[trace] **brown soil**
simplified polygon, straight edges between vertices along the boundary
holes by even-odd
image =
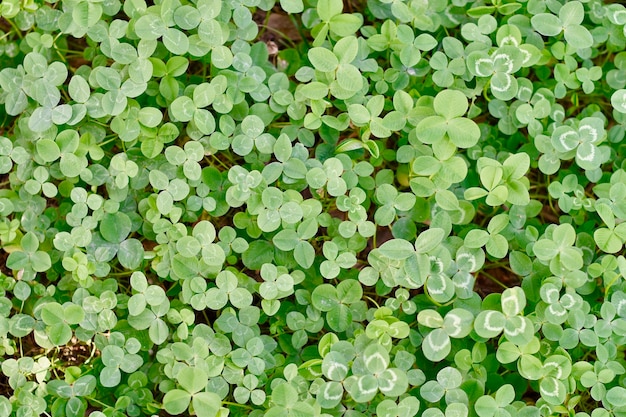
[[[59,360],[67,366],[78,366],[82,365],[91,357],[92,347],[91,345],[74,339],[67,345],[61,347],[58,356]],[[96,351],[95,356],[99,356],[99,351]]]
[[[490,268],[488,262],[485,267],[477,273],[474,290],[483,298],[492,293],[502,293],[504,289],[513,287],[521,284],[519,277],[513,273],[501,267]]]
[[[259,35],[258,39],[266,44],[269,54],[272,59],[282,50],[292,47],[302,40],[300,33],[289,16],[282,11],[278,5],[274,9],[269,12],[259,10],[254,14],[253,19],[259,27]]]
[[[7,266],[7,259],[9,255],[4,249],[0,249],[0,273],[1,273],[7,276],[12,276],[12,272]]]

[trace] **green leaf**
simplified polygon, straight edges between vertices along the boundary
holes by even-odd
[[[478,416],[483,417],[494,417],[498,411],[498,407],[494,398],[488,395],[484,395],[477,399],[474,407]]]
[[[105,387],[117,387],[122,379],[122,374],[118,368],[114,367],[105,367],[100,373],[100,383]]]
[[[508,317],[520,314],[524,309],[526,305],[526,300],[525,295],[521,287],[513,287],[505,290],[502,294],[501,300],[502,308],[502,312]]]
[[[433,104],[435,112],[442,116],[449,121],[464,115],[468,109],[468,101],[466,97],[462,92],[455,90],[444,90],[439,92],[435,98]]]
[[[430,380],[420,387],[420,395],[427,401],[435,403],[439,401],[443,397],[445,393],[445,389],[436,381]]]
[[[84,375],[76,380],[74,383],[74,394],[77,396],[87,396],[91,394],[96,388],[97,382],[96,378],[92,375]]]
[[[339,302],[336,289],[332,285],[328,284],[323,284],[316,287],[313,291],[311,295],[311,301],[314,307],[322,311],[327,312],[338,306]]]
[[[9,327],[10,334],[16,337],[24,337],[31,333],[34,328],[35,324],[35,320],[32,316],[24,314],[17,314],[12,316],[10,320]],[[70,331],[70,338],[71,336],[71,329]]]
[[[496,11],[496,7],[492,6],[476,6],[478,7],[473,7],[467,11],[468,16],[475,18],[476,18],[480,17],[484,15],[488,15],[492,14]]]
[[[369,372],[373,374],[378,374],[387,369],[390,363],[390,359],[387,350],[378,344],[374,343],[369,345],[363,352],[363,359],[366,367]]]
[[[475,145],[481,137],[479,126],[473,121],[466,118],[454,118],[456,119],[449,120],[447,124],[447,134],[454,145],[461,148],[469,148]]]
[[[150,340],[154,343],[158,345],[162,344],[166,340],[169,335],[169,330],[166,323],[162,320],[158,318],[152,322],[149,327],[149,332]]]
[[[451,345],[449,335],[442,329],[435,329],[427,335],[422,343],[423,352],[426,358],[434,362],[438,362],[444,359],[451,351]]]
[[[84,310],[81,306],[74,304],[69,304],[64,307],[64,321],[70,324],[77,324],[84,320],[85,316]]]
[[[445,231],[440,228],[431,228],[420,233],[417,238],[415,244],[415,252],[420,253],[427,253],[431,251],[440,245],[445,235]]]
[[[62,346],[67,344],[71,340],[73,333],[69,325],[63,322],[57,322],[53,324],[46,328],[46,332],[51,343],[57,346]]]
[[[60,150],[57,144],[53,141],[49,139],[42,139],[37,141],[36,145],[37,151],[40,157],[46,162],[53,162],[57,160],[60,156]]]
[[[126,214],[119,212],[115,213],[106,213],[100,223],[100,233],[106,241],[114,243],[121,243],[127,238],[131,231],[132,225],[130,218]]]
[[[506,321],[505,316],[501,312],[490,310],[492,311],[481,311],[476,318],[474,324],[475,331],[479,336],[487,338],[493,338],[499,335],[503,331]]]
[[[541,380],[539,388],[542,397],[550,404],[556,405],[563,404],[567,395],[567,391],[565,386],[562,382],[555,378],[551,377],[546,377]]]
[[[509,247],[507,239],[503,236],[499,234],[493,234],[485,246],[485,248],[490,255],[496,258],[503,258],[507,254]]]
[[[368,109],[364,106],[360,104],[350,104],[348,107],[348,113],[352,122],[359,126],[364,125],[370,122],[371,115]]]
[[[378,376],[378,388],[383,394],[389,397],[397,397],[405,393],[408,388],[408,378],[405,372],[397,368],[383,370]]]
[[[523,153],[512,154],[504,161],[503,166],[506,173],[506,177],[516,179],[522,178],[526,173],[530,167],[530,158],[527,153],[521,152]]]
[[[626,114],[626,89],[621,89],[614,92],[611,97],[611,104],[615,110],[621,113]]]
[[[337,57],[341,63],[351,63],[355,59],[357,55],[359,50],[358,41],[355,36],[347,36],[337,41],[333,49],[333,52]]]
[[[303,268],[307,269],[311,267],[315,259],[315,251],[312,245],[308,242],[304,241],[301,241],[296,244],[294,251],[294,257],[296,261]]]
[[[341,0],[319,0],[317,3],[317,11],[320,18],[325,22],[330,22],[331,18],[342,13],[343,9],[343,4]]]
[[[339,62],[335,54],[327,49],[322,47],[313,47],[308,52],[308,56],[315,69],[324,72],[331,72],[338,68]]]
[[[191,400],[191,396],[188,392],[178,389],[174,389],[167,392],[163,398],[163,405],[165,409],[168,413],[176,415],[181,414],[186,411],[189,405]]]
[[[186,122],[190,121],[193,117],[196,110],[196,106],[192,98],[185,96],[181,96],[173,101],[170,107],[170,112],[176,121]]]
[[[292,14],[296,13],[300,13],[304,10],[304,6],[302,0],[280,0],[280,4],[283,10],[288,13]]]
[[[135,32],[140,39],[148,41],[152,40],[156,40],[164,34],[165,34],[167,28],[161,18],[152,14],[147,14],[140,17],[135,23]]]
[[[360,29],[363,25],[363,19],[362,15],[358,14],[339,14],[331,18],[330,25],[330,30],[335,34],[340,37],[347,37],[352,35]],[[318,5],[319,8],[319,2]]]
[[[181,387],[191,394],[194,394],[204,389],[207,385],[208,381],[208,376],[201,368],[191,367],[192,366],[181,369],[176,377]]]
[[[469,248],[480,248],[484,246],[488,242],[490,237],[488,232],[480,229],[473,229],[469,231],[464,240],[464,245]]]
[[[573,46],[578,49],[590,48],[593,44],[593,37],[591,33],[588,29],[582,26],[578,25],[571,25],[565,26],[564,35],[566,40],[569,45]]]
[[[442,139],[447,132],[448,128],[447,120],[440,116],[429,116],[418,123],[415,130],[420,141],[426,144],[432,144]]]
[[[192,403],[195,412],[198,417],[216,417],[220,411],[221,405],[221,401],[220,397],[216,394],[212,392],[201,392],[194,395],[193,394]]]
[[[72,17],[75,23],[80,27],[87,29],[92,27],[96,25],[100,19],[103,11],[102,6],[98,3],[91,2],[87,1],[84,1],[79,3],[73,8],[72,13]]]
[[[512,343],[508,341],[501,343],[496,353],[496,357],[500,363],[504,364],[511,363],[517,360],[522,354],[519,347]]]
[[[296,231],[292,229],[285,229],[280,231],[274,236],[272,240],[273,242],[279,250],[286,251],[294,250],[300,242],[300,240]]]
[[[317,395],[316,400],[319,405],[324,408],[333,408],[338,405],[341,401],[343,397],[344,391],[343,386],[338,382],[334,381],[330,381],[323,384],[318,391]]]
[[[385,257],[396,260],[403,260],[408,258],[415,253],[415,248],[411,243],[403,239],[391,239],[380,246],[378,250]],[[442,234],[443,230],[437,229],[441,231],[427,234],[424,240],[426,243],[430,243],[431,241],[436,240],[437,234]]]
[[[497,9],[499,13],[505,16],[508,16],[513,14],[522,7],[522,4],[518,3],[511,3],[507,4],[500,4]]]
[[[626,406],[626,388],[621,387],[617,386],[613,387],[607,391],[606,398],[609,403],[616,407],[621,407]]]
[[[583,22],[584,16],[584,7],[580,1],[569,1],[562,6],[559,11],[559,18],[563,26],[566,27],[573,25],[579,25]]]
[[[120,264],[124,267],[131,270],[137,269],[141,264],[144,258],[144,248],[142,244],[139,240],[131,238],[123,241],[120,245],[120,247],[117,254]]]
[[[471,332],[474,318],[471,312],[461,308],[455,308],[447,313],[443,322],[443,329],[450,337],[457,338],[464,338]]]
[[[534,29],[538,32],[545,36],[551,37],[560,34],[563,29],[563,25],[559,18],[551,14],[545,13],[541,13],[536,15],[531,18],[531,23]]]
[[[350,64],[339,64],[336,75],[337,77],[337,82],[340,87],[348,91],[355,92],[361,89],[363,85],[363,80],[362,76],[360,72],[354,65]]]
[[[58,303],[54,302],[50,302],[45,304],[41,311],[41,317],[44,322],[48,325],[50,325],[61,322],[64,322],[64,312],[63,307]]]
[[[260,269],[261,266],[266,263],[272,263],[274,256],[274,247],[270,242],[262,240],[256,240],[251,242],[247,250],[242,255],[242,261],[246,267],[253,270]]]
[[[623,245],[623,241],[616,235],[614,231],[606,228],[599,228],[594,231],[594,239],[599,248],[603,251],[611,254],[619,252]]]
[[[294,387],[293,387],[288,383],[283,383],[276,386],[272,391],[271,400],[276,404],[283,407],[289,407],[294,405],[298,400],[298,394]]]
[[[512,100],[510,99],[514,98],[518,91],[518,81],[513,75],[506,73],[500,72],[496,72],[491,78],[491,90],[495,97],[500,100],[505,101]]]
[[[349,326],[352,322],[352,313],[350,309],[347,305],[343,304],[338,304],[332,309],[328,312],[326,319],[328,325],[333,331],[338,332],[343,332],[347,330]]]
[[[322,362],[321,368],[324,375],[328,378],[334,381],[341,381],[345,379],[348,373],[349,369],[346,363],[347,362],[344,357],[343,354],[337,351],[330,351],[324,358]]]

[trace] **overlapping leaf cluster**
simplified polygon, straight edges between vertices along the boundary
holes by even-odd
[[[554,415],[605,417],[626,415],[626,259],[621,253],[626,242],[626,7],[597,0],[367,0],[159,0],[3,0],[0,7],[0,242],[3,254],[0,277],[0,416],[104,417],[165,415],[232,416],[534,417]]]

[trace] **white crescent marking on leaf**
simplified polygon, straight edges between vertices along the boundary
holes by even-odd
[[[511,86],[512,82],[512,77],[510,74],[506,73],[503,74],[507,77],[507,82],[504,87],[496,87],[492,82],[491,87],[494,91],[500,92],[504,92],[508,90]]]
[[[559,136],[558,140],[564,148],[568,151],[575,149],[577,145],[571,146],[566,145],[566,144],[563,139],[567,138],[569,136],[573,136],[571,135],[577,136],[577,133],[574,131],[568,131]]]

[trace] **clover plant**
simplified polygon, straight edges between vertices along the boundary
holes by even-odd
[[[127,0],[2,0],[0,10],[0,416],[99,417],[188,415],[192,416],[405,417],[618,417],[626,415],[626,162],[626,8],[621,2],[594,0]]]

